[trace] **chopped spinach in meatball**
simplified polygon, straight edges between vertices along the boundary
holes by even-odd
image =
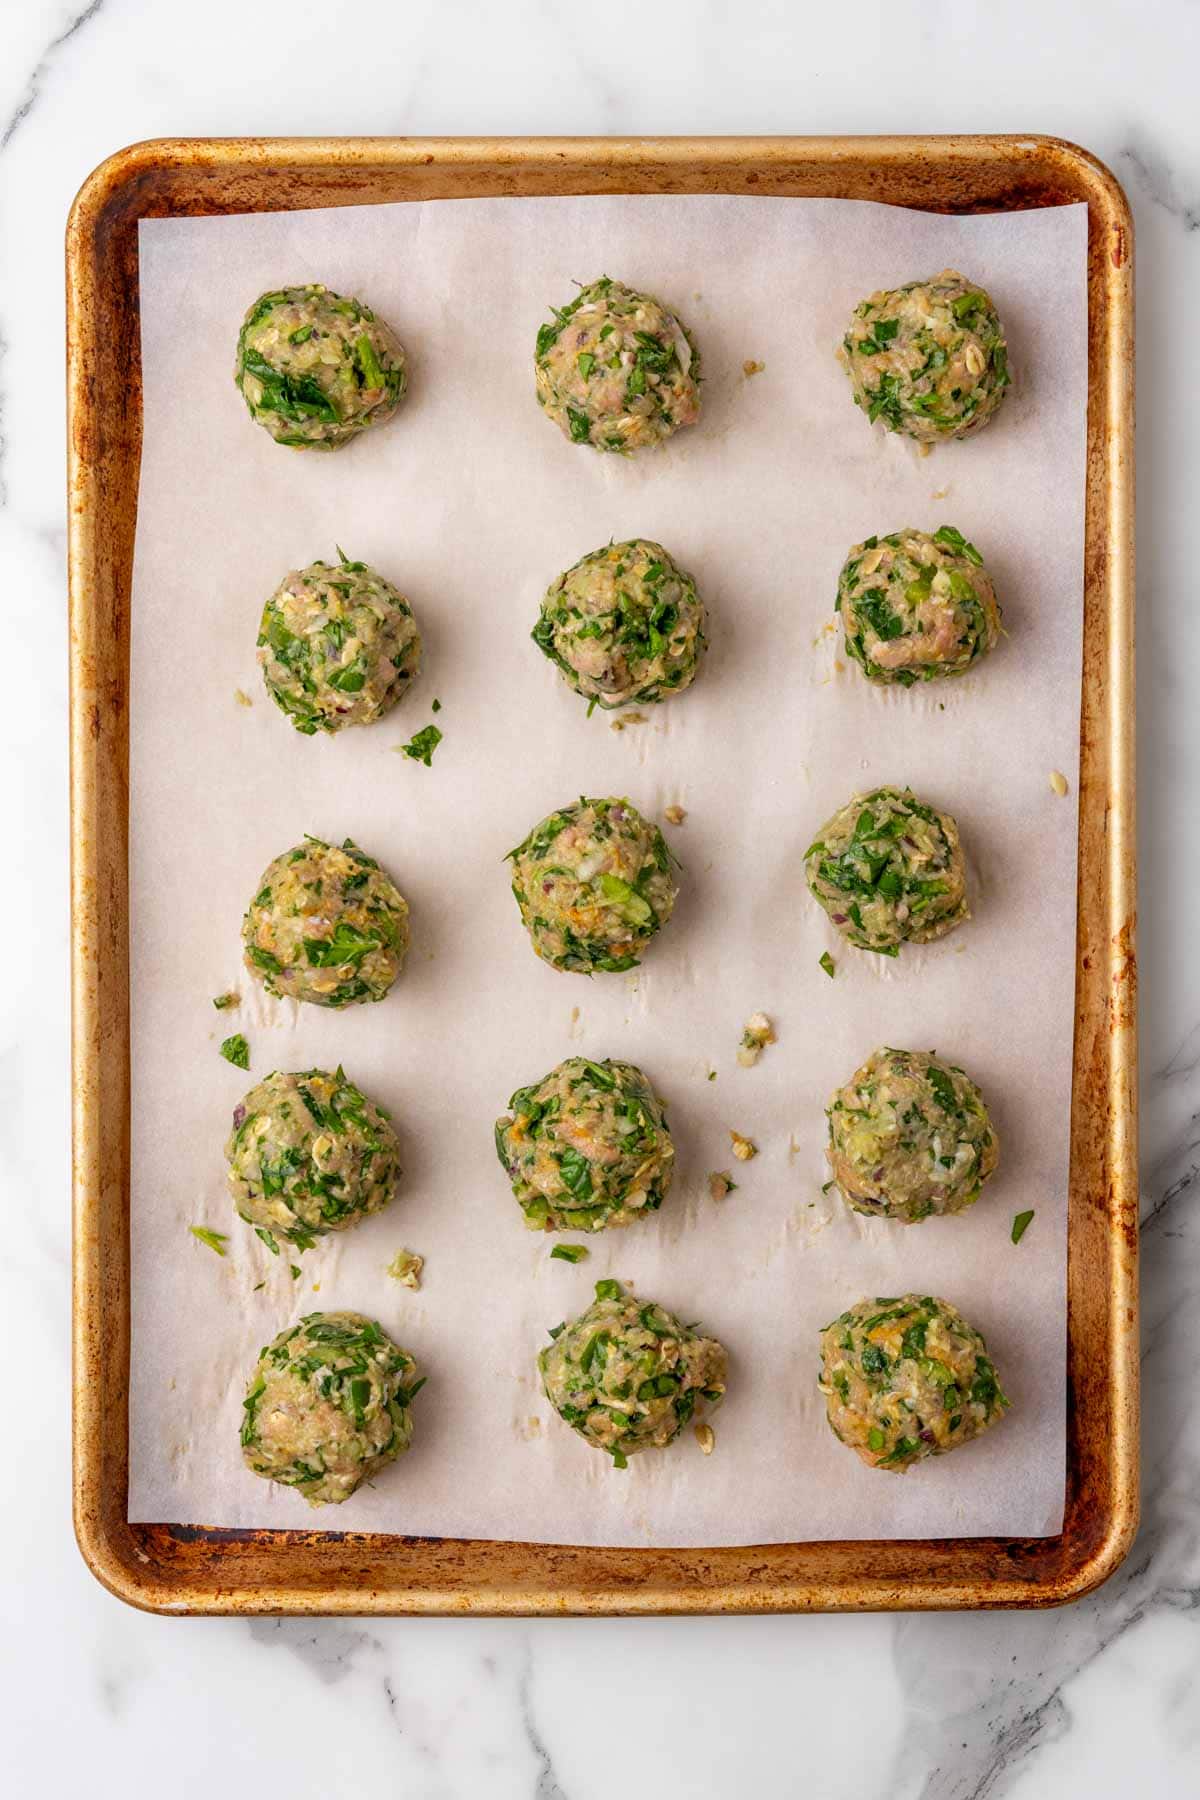
[[[692,684],[705,648],[705,612],[692,577],[679,568],[660,544],[641,539],[607,545],[587,555],[555,580],[546,594],[532,638],[558,666],[568,684],[595,705],[608,710],[637,703],[656,703]]]
[[[642,1071],[630,1063],[573,1057],[560,1064],[538,1083],[516,1091],[509,1102],[510,1114],[496,1122],[496,1148],[529,1227],[534,1229],[595,1231],[625,1226],[658,1210],[672,1182],[675,1152],[662,1105]]]
[[[408,905],[387,873],[348,838],[340,848],[311,837],[277,858],[268,866],[242,923],[246,965],[270,993],[329,1007],[383,999],[401,971],[408,945]]]
[[[686,327],[657,300],[605,277],[585,287],[538,330],[535,353],[535,376],[537,401],[569,440],[606,452],[626,453],[662,442],[681,427],[695,423],[700,411],[700,356]]]
[[[805,854],[808,888],[842,934],[856,946],[895,956],[904,942],[923,943],[940,937],[970,916],[966,897],[964,864],[957,826],[953,818],[919,801],[911,792],[882,788],[852,798],[825,824]]]
[[[333,733],[349,725],[369,724],[383,715],[401,698],[420,667],[421,639],[409,602],[375,570],[341,554],[339,566],[320,561],[288,574],[264,607],[258,638],[258,657],[268,692],[302,734]]]
[[[998,1419],[1009,1406],[981,1335],[946,1301],[912,1294],[897,1298],[863,1298],[820,1333],[821,1370],[819,1386],[826,1399],[829,1423],[835,1435],[871,1466],[902,1473],[928,1456],[945,1453],[977,1437]]]
[[[895,290],[876,292],[858,305],[838,352],[849,377],[854,400],[872,423],[881,420],[888,429],[926,443],[964,437],[982,428],[998,408],[1011,381],[1004,333],[989,295],[956,271],[948,269],[926,281],[913,281]]]
[[[512,889],[536,953],[555,967],[572,972],[621,971],[636,967],[643,947],[670,918],[678,891],[671,876],[671,855],[658,828],[647,822],[627,798],[580,799],[543,819],[509,857],[513,864]]]
[[[281,444],[304,449],[337,450],[365,430],[391,418],[403,399],[407,384],[406,354],[391,328],[360,300],[339,296],[318,283],[264,293],[248,311],[239,334],[234,377],[252,417]]]
[[[827,1111],[829,1130],[828,1159],[837,1186],[850,1207],[865,1215],[916,1223],[933,1215],[957,1214],[973,1204],[998,1162],[998,1140],[980,1091],[961,1069],[926,1052],[885,1049],[877,1050],[833,1096]]]
[[[954,527],[944,525],[932,535],[912,528],[870,539],[852,549],[839,577],[837,605],[842,621],[847,652],[871,681],[909,686],[916,682],[962,674],[996,645],[1002,622],[994,588],[978,551]]]
[[[308,1314],[264,1347],[246,1390],[241,1438],[245,1464],[257,1475],[296,1489],[312,1506],[340,1502],[410,1447],[413,1429],[411,1402],[422,1384],[414,1360],[373,1321],[353,1311]]]
[[[392,1199],[399,1170],[399,1146],[387,1112],[365,1096],[339,1069],[334,1073],[318,1069],[290,1073],[274,1072],[248,1092],[233,1114],[233,1128],[226,1147],[229,1186],[236,1210],[272,1246],[280,1238],[304,1250],[326,1233],[341,1231],[381,1209]]]
[[[684,1324],[657,1304],[642,1302],[611,1279],[596,1283],[596,1300],[580,1318],[551,1330],[552,1341],[537,1357],[546,1395],[561,1417],[591,1445],[610,1454],[619,1469],[638,1451],[668,1445],[693,1416],[720,1402],[726,1387],[726,1352],[719,1342]]]

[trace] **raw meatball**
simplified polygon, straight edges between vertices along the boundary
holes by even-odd
[[[642,1071],[630,1063],[574,1057],[562,1062],[538,1084],[516,1091],[508,1103],[512,1113],[496,1122],[496,1148],[527,1222],[532,1229],[593,1231],[624,1226],[658,1209],[672,1182],[675,1152],[662,1105]]]
[[[910,791],[881,788],[853,797],[824,826],[805,854],[808,887],[840,932],[854,945],[894,957],[904,942],[923,943],[940,937],[970,916],[965,893],[965,870],[957,825],[952,818],[917,800]]]
[[[512,888],[536,953],[559,969],[576,972],[623,971],[637,966],[641,949],[670,917],[678,891],[671,877],[671,857],[660,830],[647,822],[627,798],[580,799],[546,817],[509,856],[513,864]]]
[[[596,1283],[596,1300],[581,1317],[550,1332],[553,1340],[537,1357],[545,1392],[558,1414],[594,1447],[608,1452],[619,1469],[631,1454],[667,1445],[705,1403],[718,1404],[726,1386],[726,1352],[721,1344],[680,1321],[654,1303],[644,1304],[611,1279]]]
[[[860,664],[869,680],[910,686],[916,681],[962,674],[994,647],[1001,631],[1001,616],[993,585],[978,551],[954,527],[944,526],[931,535],[913,528],[870,539],[852,549],[839,577],[837,607],[842,617],[847,654]]]
[[[821,1331],[821,1390],[826,1396],[829,1423],[835,1435],[871,1466],[902,1472],[928,1456],[944,1453],[982,1434],[1009,1406],[982,1338],[947,1301],[909,1294],[899,1299],[862,1299]]]
[[[932,1215],[956,1214],[973,1204],[998,1162],[998,1142],[981,1093],[962,1070],[927,1053],[884,1048],[876,1051],[830,1101],[828,1159],[837,1186],[851,1208],[866,1215],[918,1222]]]
[[[271,994],[331,1007],[384,998],[401,971],[409,942],[408,906],[387,873],[348,838],[340,848],[309,836],[303,844],[277,857],[267,868],[243,922],[245,963]]]
[[[838,352],[851,382],[854,400],[873,422],[880,418],[887,428],[926,443],[964,437],[982,428],[1000,405],[1010,381],[1005,338],[989,294],[954,270],[947,270],[927,281],[915,281],[895,290],[877,292],[859,304]]]
[[[343,1230],[389,1203],[400,1171],[398,1142],[387,1112],[366,1097],[339,1069],[334,1074],[318,1069],[292,1073],[274,1072],[250,1090],[234,1112],[232,1131],[226,1146],[229,1188],[238,1214],[270,1242],[280,1238],[307,1249],[317,1237]]]
[[[700,412],[700,356],[686,327],[656,299],[636,292],[606,277],[589,285],[538,330],[535,355],[536,392],[540,406],[574,443],[589,443],[598,450],[624,453],[660,443],[681,427],[695,423]]]
[[[363,562],[350,561],[341,553],[339,567],[320,561],[288,574],[264,607],[258,639],[258,657],[269,693],[302,734],[334,733],[345,726],[371,724],[401,698],[420,665],[421,639],[410,605],[389,582]]]
[[[368,428],[392,418],[408,386],[405,351],[389,326],[357,299],[341,297],[317,283],[263,294],[248,311],[238,338],[234,378],[252,415],[281,445],[324,450],[338,449]]]
[[[557,663],[568,684],[594,704],[609,710],[635,703],[655,703],[692,684],[705,648],[705,611],[692,577],[678,567],[660,544],[646,540],[632,540],[593,551],[556,579],[546,594],[533,639],[550,659]]]
[[[255,1474],[297,1489],[313,1506],[341,1502],[409,1447],[413,1430],[410,1403],[424,1381],[416,1378],[416,1362],[374,1322],[355,1312],[315,1312],[278,1335],[261,1353],[246,1392],[241,1439],[245,1463]]]

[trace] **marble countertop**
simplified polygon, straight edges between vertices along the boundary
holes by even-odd
[[[1200,1160],[1200,956],[1191,901],[1200,858],[1192,777],[1200,762],[1184,548],[1200,467],[1185,401],[1200,375],[1200,336],[1190,327],[1200,267],[1200,115],[1193,92],[1200,17],[1195,0],[1017,0],[989,10],[954,0],[864,0],[850,17],[780,0],[663,0],[653,9],[619,0],[589,12],[544,0],[360,0],[350,16],[311,2],[273,13],[219,0],[198,9],[165,0],[23,0],[0,10],[0,561],[15,679],[0,720],[15,820],[17,879],[0,883],[7,975],[0,996],[0,1118],[9,1224],[0,1291],[22,1377],[10,1377],[2,1600],[6,1768],[18,1793],[125,1795],[163,1787],[174,1796],[343,1793],[356,1788],[431,1800],[599,1800],[621,1779],[664,1798],[896,1795],[898,1800],[1195,1794],[1200,1737],[1200,1228],[1192,1207]],[[163,1621],[127,1610],[100,1589],[78,1559],[69,1519],[66,696],[61,234],[71,197],[88,171],[121,143],[165,134],[860,132],[1036,130],[1073,138],[1101,156],[1125,184],[1138,221],[1143,1121],[1144,1526],[1129,1559],[1102,1591],[1067,1611],[1036,1615],[547,1622]]]

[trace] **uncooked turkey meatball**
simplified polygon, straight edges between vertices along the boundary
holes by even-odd
[[[905,942],[920,943],[937,939],[970,916],[965,892],[965,870],[957,825],[953,818],[919,801],[910,791],[882,788],[854,797],[827,821],[805,854],[808,888],[842,935],[859,947],[894,956]]]
[[[981,1435],[1009,1406],[981,1335],[948,1302],[928,1296],[907,1295],[897,1299],[864,1298],[822,1330],[820,1389],[826,1398],[829,1424],[835,1435],[870,1466],[901,1473],[929,1456],[945,1453]]]
[[[496,1122],[496,1149],[530,1229],[595,1231],[627,1225],[658,1210],[672,1182],[675,1153],[663,1106],[643,1072],[630,1063],[573,1057],[560,1064],[538,1083],[516,1091],[509,1102],[510,1113]]]
[[[399,1146],[387,1112],[367,1097],[339,1068],[334,1074],[320,1069],[273,1073],[249,1091],[236,1108],[226,1151],[229,1187],[237,1213],[271,1241],[280,1238],[306,1249],[318,1237],[345,1229],[381,1209],[392,1199],[399,1171]]]
[[[409,939],[408,906],[386,871],[348,838],[340,848],[313,837],[275,859],[267,868],[242,923],[246,965],[271,994],[331,1007],[384,999],[402,969]]]
[[[248,311],[239,334],[234,378],[252,417],[283,445],[305,449],[336,450],[367,430],[393,417],[408,387],[405,351],[390,327],[359,299],[339,296],[318,283],[265,293]]]
[[[670,918],[678,891],[671,875],[671,856],[659,829],[647,822],[627,798],[580,799],[547,816],[509,856],[513,866],[512,889],[536,953],[558,969],[583,973],[624,971],[637,966],[642,949]]]
[[[694,681],[705,646],[705,611],[692,577],[678,567],[661,544],[641,539],[605,546],[587,555],[555,580],[545,596],[533,640],[558,666],[568,684],[595,706],[610,710],[628,705],[657,703],[688,687]]]
[[[410,1447],[413,1429],[411,1402],[422,1384],[414,1360],[373,1321],[355,1312],[315,1313],[306,1316],[264,1347],[246,1390],[241,1440],[245,1464],[257,1475],[296,1489],[313,1506],[340,1502]]]
[[[871,421],[923,443],[965,437],[981,429],[998,409],[1010,383],[1006,341],[998,316],[988,293],[956,271],[946,270],[928,280],[911,282],[895,290],[876,292],[858,305],[838,352],[850,380],[854,400]]]
[[[958,1214],[974,1203],[998,1163],[998,1140],[980,1090],[961,1069],[928,1053],[885,1048],[877,1050],[832,1098],[827,1111],[829,1138],[827,1155],[835,1183],[849,1206],[864,1215],[916,1223],[934,1215]]]
[[[258,638],[258,657],[268,692],[298,731],[306,735],[373,723],[402,698],[420,666],[421,639],[409,602],[368,564],[341,556],[338,566],[319,561],[288,574],[264,606]]]
[[[564,308],[554,310],[554,320],[539,327],[535,353],[536,396],[540,405],[571,441],[609,452],[626,453],[662,442],[680,428],[695,423],[700,412],[700,356],[686,327],[659,301],[605,277],[586,286]]]
[[[546,1395],[561,1417],[591,1445],[610,1454],[617,1468],[625,1468],[629,1455],[670,1444],[687,1422],[723,1398],[726,1382],[726,1353],[723,1346],[654,1303],[644,1303],[611,1279],[596,1283],[596,1301],[576,1320],[551,1331],[552,1342],[539,1353],[538,1362]]]
[[[943,526],[932,535],[912,528],[870,539],[852,549],[839,577],[837,607],[841,617],[847,652],[872,682],[904,685],[963,674],[996,646],[1002,623],[992,581],[976,548],[955,527]]]

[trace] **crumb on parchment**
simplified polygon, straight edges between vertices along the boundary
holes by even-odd
[[[234,691],[235,703],[242,707],[249,708],[254,704],[251,698],[244,690],[237,686]]]
[[[737,1062],[741,1067],[750,1068],[756,1064],[764,1047],[777,1041],[776,1034],[772,1023],[765,1013],[759,1011],[751,1015],[744,1028],[737,1054]]]
[[[421,1287],[420,1278],[424,1263],[424,1257],[407,1249],[400,1249],[387,1267],[386,1273],[400,1284],[415,1291]]]
[[[736,1191],[737,1186],[727,1171],[711,1172],[708,1178],[708,1187],[710,1198],[718,1202],[727,1197],[729,1193]]]
[[[734,1157],[740,1161],[747,1162],[758,1154],[758,1147],[751,1139],[731,1128],[729,1132]]]
[[[765,363],[757,359],[746,359],[743,363],[742,368],[743,376],[748,379],[765,370]]]
[[[648,722],[648,716],[638,711],[632,711],[624,714],[610,722],[610,730],[618,733],[624,731],[627,727]]]
[[[1049,784],[1052,790],[1060,797],[1064,797],[1069,792],[1069,785],[1065,776],[1059,770],[1053,770],[1049,777]]]
[[[664,808],[664,818],[673,825],[682,825],[687,816],[686,810],[680,805],[674,804]]]
[[[701,1422],[694,1426],[694,1434],[701,1451],[706,1456],[711,1454],[715,1445],[715,1434],[711,1425]]]

